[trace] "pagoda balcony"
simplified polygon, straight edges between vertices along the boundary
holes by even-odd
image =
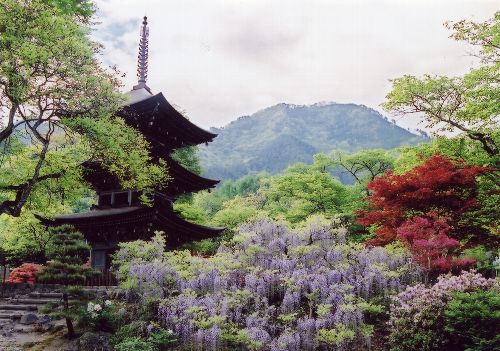
[[[95,208],[103,209],[108,208],[128,207],[133,206],[139,206],[141,203],[140,198],[141,192],[133,190],[118,190],[116,191],[110,191],[100,192],[98,195],[98,202]]]

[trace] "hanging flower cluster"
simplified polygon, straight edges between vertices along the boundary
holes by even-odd
[[[373,327],[365,322],[364,311],[372,306],[369,301],[373,296],[386,296],[393,291],[399,291],[419,276],[418,268],[412,265],[405,250],[397,247],[383,247],[367,248],[359,244],[347,243],[345,239],[346,229],[317,223],[301,231],[292,231],[280,224],[263,220],[243,227],[231,242],[221,247],[216,255],[210,258],[192,257],[185,253],[166,253],[163,260],[155,259],[149,263],[139,260],[130,265],[130,273],[136,284],[133,292],[138,296],[161,299],[159,310],[159,321],[177,334],[183,345],[199,350],[222,350],[239,345],[251,350],[269,350],[273,351],[342,350],[368,347]]]

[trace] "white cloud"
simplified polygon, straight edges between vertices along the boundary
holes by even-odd
[[[156,92],[162,91],[168,100],[184,108],[192,120],[203,127],[221,126],[241,115],[250,114],[262,108],[281,102],[307,104],[322,101],[351,102],[363,104],[378,109],[390,87],[388,80],[405,74],[420,75],[426,73],[456,75],[464,73],[472,62],[465,45],[449,39],[450,32],[442,25],[444,21],[466,18],[481,21],[492,16],[498,5],[497,1],[479,0],[347,0],[343,1],[335,0],[194,0],[172,1],[148,0],[99,0],[99,25],[94,35],[105,45],[105,60],[128,74],[124,81],[125,87],[130,88],[135,82],[135,65],[140,22],[146,13],[150,24],[150,60],[148,85]],[[400,123],[415,127],[415,119]]]

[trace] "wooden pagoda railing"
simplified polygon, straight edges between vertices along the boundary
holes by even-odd
[[[114,286],[118,285],[118,282],[115,275],[114,274],[111,270],[102,270],[99,275],[97,275],[94,277],[86,279],[84,286]]]

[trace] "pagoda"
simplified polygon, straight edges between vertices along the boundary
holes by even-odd
[[[93,206],[89,212],[57,216],[53,219],[40,218],[43,223],[49,226],[71,225],[82,233],[91,247],[91,267],[98,269],[106,269],[110,267],[110,254],[116,251],[120,242],[142,239],[148,239],[157,231],[165,232],[168,248],[174,248],[188,242],[214,237],[221,233],[224,228],[212,228],[188,222],[177,215],[173,209],[173,202],[181,195],[215,187],[218,181],[204,178],[189,171],[174,160],[171,156],[176,149],[211,142],[217,135],[200,128],[191,122],[175,109],[166,99],[162,93],[154,94],[146,84],[148,69],[148,31],[147,17],[144,17],[141,29],[137,70],[138,82],[127,95],[128,101],[117,113],[127,124],[140,132],[149,143],[152,162],[163,162],[167,165],[170,178],[167,184],[160,184],[155,188],[152,205],[148,206],[140,202],[141,189],[122,189],[117,178],[100,166],[99,162],[89,161],[85,163],[84,177],[98,194],[97,204]]]

